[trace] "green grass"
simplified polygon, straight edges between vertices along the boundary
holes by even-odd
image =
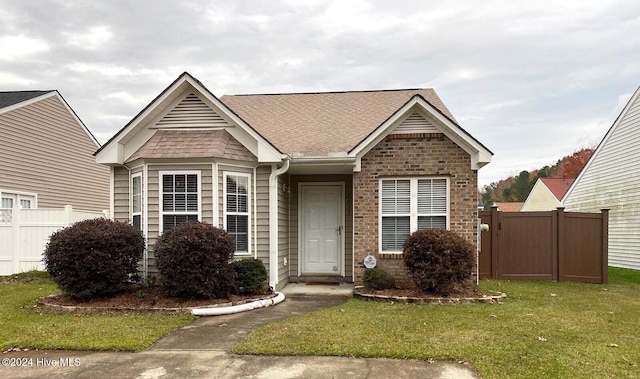
[[[443,306],[390,304],[351,300],[341,306],[272,323],[252,333],[232,350],[237,353],[288,355],[326,355],[467,361],[485,378],[640,378],[640,272],[611,268],[609,272],[610,284],[600,285],[579,283],[540,281],[481,281],[481,289],[507,292],[508,298],[501,304]]]
[[[0,347],[0,352],[15,347],[25,348],[87,350],[111,350],[138,351],[147,347],[164,335],[191,322],[194,318],[189,315],[131,314],[80,315],[68,314],[39,313],[33,309],[37,299],[49,295],[60,292],[46,274],[32,272],[8,277],[0,277]]]

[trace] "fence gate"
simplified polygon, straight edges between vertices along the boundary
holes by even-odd
[[[481,233],[481,249],[479,259],[479,274],[481,278],[488,278],[514,280],[521,279],[533,279],[603,283],[607,283],[608,249],[608,210],[603,210],[600,214],[564,212],[563,208],[547,212],[499,212],[495,207],[490,211],[480,211],[481,222],[489,225],[489,230]]]

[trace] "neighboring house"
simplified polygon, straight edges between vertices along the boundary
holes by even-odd
[[[507,212],[520,212],[522,207],[524,203],[522,202],[496,202],[495,201],[494,206],[496,206],[498,211]]]
[[[77,209],[100,211],[109,209],[109,169],[96,163],[93,154],[99,145],[93,136],[58,92],[52,91],[24,91],[0,92],[0,166],[0,208],[11,208],[18,205],[24,208],[62,208],[67,204]]]
[[[598,212],[602,209],[609,209],[609,265],[640,270],[640,172],[639,168],[640,156],[640,88],[638,88],[608,131],[562,200],[567,211]]]
[[[399,276],[405,276],[401,258],[402,242],[416,228],[443,227],[459,232],[475,244],[477,229],[477,170],[491,161],[492,153],[460,127],[432,89],[378,91],[226,96],[218,98],[188,73],[183,73],[95,154],[97,162],[110,166],[112,174],[112,213],[116,219],[131,222],[143,231],[149,243],[143,263],[146,275],[156,273],[153,245],[163,230],[185,221],[198,220],[222,227],[236,238],[236,258],[257,257],[268,267],[270,285],[277,290],[290,281],[319,280],[362,281],[364,256],[375,254],[378,265]]]
[[[547,211],[554,210],[562,206],[561,201],[563,197],[575,179],[557,178],[538,178],[535,184],[524,203],[520,211]]]

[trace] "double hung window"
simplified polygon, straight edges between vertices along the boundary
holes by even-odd
[[[405,241],[410,234],[418,229],[435,228],[448,228],[448,180],[444,178],[402,178],[400,179],[384,179],[380,181],[380,252],[394,253],[401,252]]]
[[[249,188],[250,178],[250,174],[224,172],[224,226],[226,231],[235,238],[236,248],[236,254],[241,255],[246,254],[250,254],[250,246],[249,242],[250,230],[249,216],[250,204],[250,193]]]
[[[179,224],[190,221],[198,221],[200,218],[200,178],[199,173],[193,172],[180,172],[166,173],[161,173],[161,196],[162,206],[161,210],[162,214],[162,230],[166,230]]]
[[[131,211],[132,217],[132,225],[138,230],[142,230],[142,174],[134,174],[131,179],[131,201],[132,207]]]

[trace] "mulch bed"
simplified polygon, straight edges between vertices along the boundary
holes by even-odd
[[[62,311],[67,307],[75,307],[81,309],[88,308],[112,310],[132,310],[185,309],[201,307],[218,306],[227,306],[245,303],[253,300],[270,298],[275,296],[275,294],[254,295],[232,295],[228,298],[222,299],[189,299],[170,297],[165,295],[161,287],[157,286],[153,287],[143,287],[137,286],[128,289],[112,297],[87,300],[82,300],[63,294],[51,296],[41,299],[40,304],[45,304],[51,309],[59,306]]]

